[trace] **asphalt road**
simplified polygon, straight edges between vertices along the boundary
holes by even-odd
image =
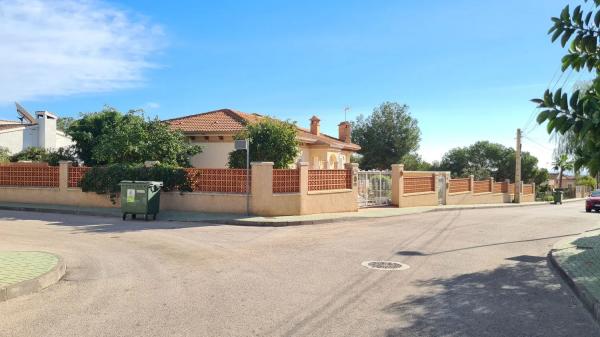
[[[65,279],[43,292],[0,303],[0,336],[367,336],[600,336],[600,329],[587,312],[549,267],[545,257],[552,244],[570,235],[600,227],[600,214],[586,214],[581,203],[518,208],[451,211],[358,222],[281,228],[267,228],[133,221],[91,217],[0,211],[0,250],[42,250],[63,255],[68,267]],[[360,264],[367,260],[391,260],[407,263],[411,268],[403,271],[384,271],[367,269]]]

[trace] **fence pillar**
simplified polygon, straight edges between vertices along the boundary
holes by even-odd
[[[356,201],[356,208],[358,208],[358,178],[359,164],[357,163],[345,163],[343,167],[347,170],[352,170],[352,187],[353,195],[355,196],[354,200]]]
[[[532,182],[531,187],[532,185],[532,192],[534,196],[534,202],[535,200],[536,191],[535,187],[535,185],[536,187],[535,182]]]
[[[401,207],[401,200],[403,193],[404,186],[403,182],[403,178],[404,164],[392,164],[392,205],[396,206]]]
[[[471,195],[475,194],[474,193],[474,175],[470,175],[469,178],[469,190]]]
[[[493,193],[494,183],[494,179],[495,178],[491,177],[489,179],[489,186],[490,184],[489,191],[491,193]]]
[[[252,169],[251,182],[251,205],[250,209],[251,213],[259,215],[269,214],[269,210],[271,206],[270,203],[272,195],[273,185],[273,162],[252,162],[251,165]]]
[[[307,195],[308,193],[308,179],[309,163],[307,162],[298,162],[297,164],[297,168],[299,172],[299,192],[301,196]]]
[[[63,160],[59,161],[59,192],[63,192],[67,191],[68,187],[68,174],[69,168],[72,164],[72,162],[70,161],[61,161]]]

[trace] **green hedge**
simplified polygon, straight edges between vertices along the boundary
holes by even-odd
[[[83,177],[81,183],[82,192],[95,192],[99,194],[109,194],[113,200],[120,191],[119,182],[123,180],[150,181],[163,181],[163,191],[192,191],[191,186],[185,170],[179,167],[167,166],[162,165],[149,168],[139,165],[114,164],[114,165],[99,167],[94,167],[87,172]]]

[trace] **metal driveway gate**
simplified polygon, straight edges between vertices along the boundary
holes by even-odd
[[[389,205],[391,201],[391,187],[392,183],[390,171],[358,171],[358,203],[360,208],[368,207]]]

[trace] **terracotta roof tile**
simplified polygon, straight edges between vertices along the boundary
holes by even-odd
[[[264,116],[257,114],[250,114],[229,109],[221,109],[203,113],[166,120],[165,122],[169,124],[172,128],[180,130],[185,133],[235,133],[244,129],[246,124],[255,122],[260,120]],[[297,127],[299,140],[310,144],[327,145],[343,149],[355,151],[359,150],[360,146],[350,143],[346,143],[326,134],[314,135],[309,130]]]

